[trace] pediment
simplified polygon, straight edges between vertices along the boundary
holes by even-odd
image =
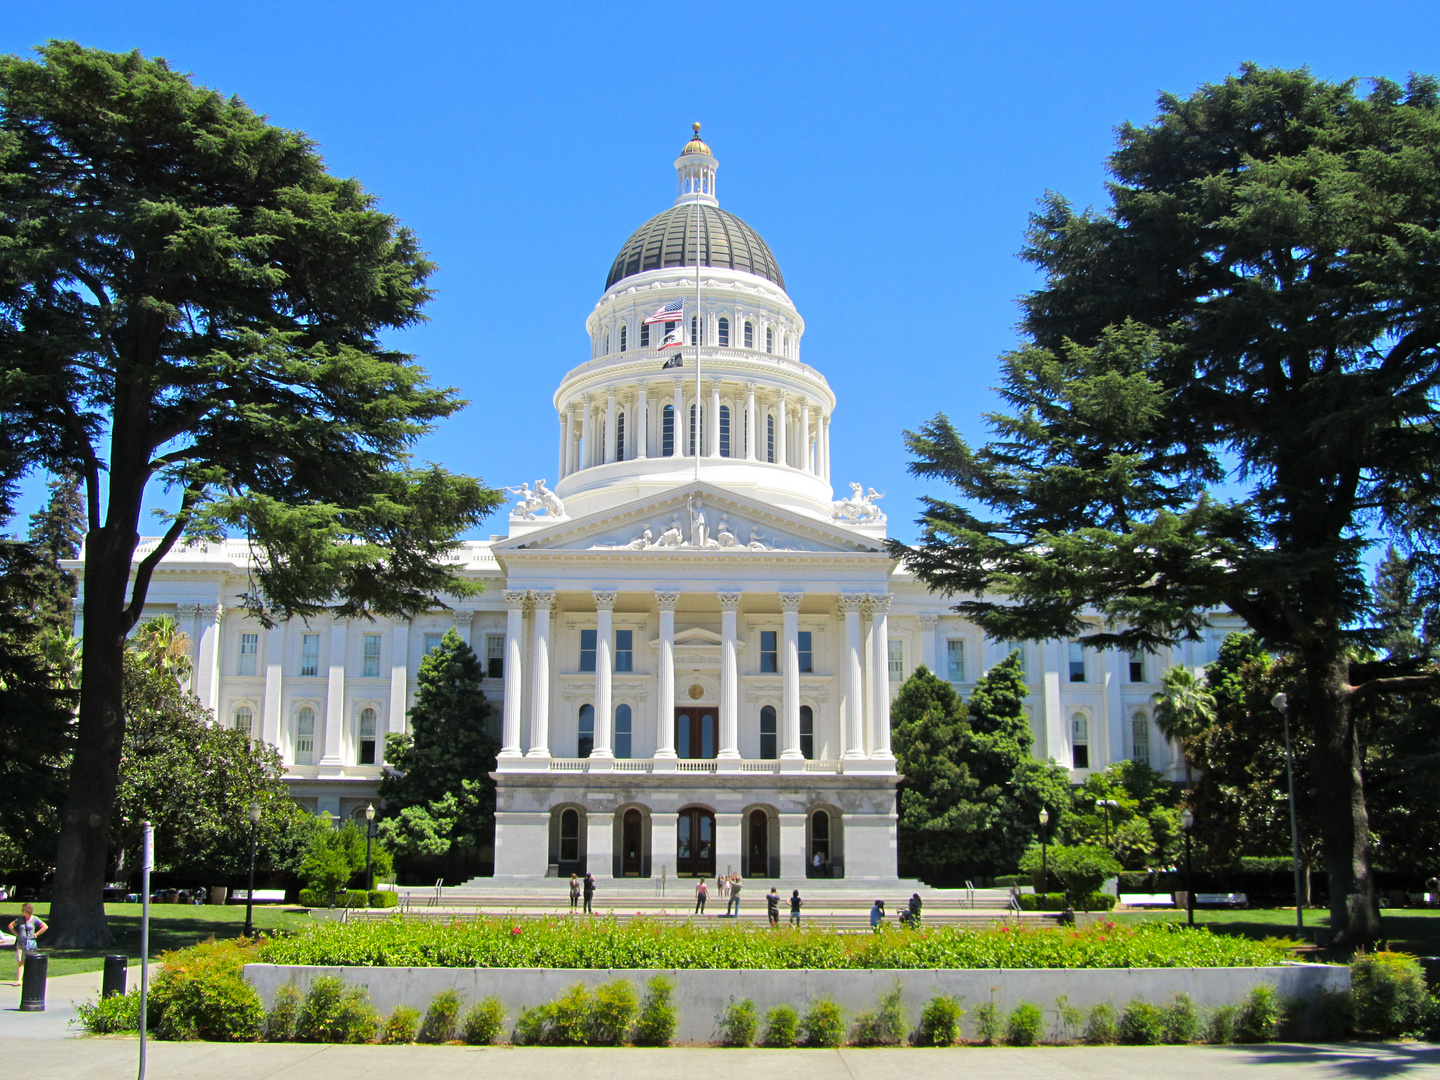
[[[554,525],[494,543],[491,551],[503,561],[506,555],[550,552],[622,554],[629,557],[683,558],[700,554],[730,556],[792,553],[873,555],[883,551],[878,540],[859,531],[756,502],[706,483],[694,483],[584,517],[558,521]]]

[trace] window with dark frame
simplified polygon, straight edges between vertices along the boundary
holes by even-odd
[[[814,760],[814,717],[812,708],[808,705],[801,705],[800,710],[800,749],[803,757],[808,760]]]
[[[777,714],[775,708],[769,704],[760,709],[760,726],[759,757],[764,760],[774,760],[778,757],[777,742]]]
[[[590,758],[594,744],[594,705],[587,703],[580,707],[578,717],[577,758]]]
[[[779,672],[778,663],[777,632],[772,630],[762,630],[760,634],[761,643],[760,654],[760,673],[775,673]]]
[[[505,636],[500,634],[486,634],[486,677],[493,679],[504,678],[504,658]]]
[[[797,631],[798,668],[800,673],[813,673],[813,658],[812,631]]]
[[[633,630],[615,630],[614,671],[619,672],[629,672],[633,670]]]
[[[580,645],[579,672],[594,672],[596,668],[597,638],[597,629],[592,628],[580,630]]]

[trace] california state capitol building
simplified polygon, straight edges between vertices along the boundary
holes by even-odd
[[[678,159],[675,203],[640,226],[619,249],[586,325],[591,353],[563,374],[554,393],[556,458],[534,469],[546,477],[517,487],[506,535],[463,543],[452,558],[486,591],[410,620],[295,619],[267,630],[234,604],[248,585],[249,557],[245,539],[175,549],[156,568],[144,615],[172,615],[193,642],[193,690],[221,721],[280,748],[293,798],[311,811],[352,818],[377,799],[386,733],[405,730],[421,659],[453,625],[481,658],[498,751],[494,875],[514,881],[589,871],[599,878],[707,875],[733,868],[746,877],[792,879],[818,874],[862,882],[896,880],[897,776],[889,709],[900,684],[922,663],[967,696],[977,678],[1017,647],[1023,656],[1035,755],[1056,760],[1076,782],[1120,759],[1139,759],[1177,779],[1184,765],[1153,724],[1151,699],[1167,666],[1207,664],[1234,620],[1218,617],[1204,640],[1149,655],[1085,648],[1075,641],[992,642],[887,555],[882,477],[832,477],[830,431],[839,403],[820,369],[802,359],[803,322],[765,239],[717,201],[717,160],[697,131]]]

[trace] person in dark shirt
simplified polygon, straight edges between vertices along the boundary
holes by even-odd
[[[776,888],[772,887],[766,897],[767,907],[767,914],[771,927],[778,927],[779,906],[780,898]]]

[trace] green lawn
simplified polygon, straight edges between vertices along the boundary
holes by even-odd
[[[244,926],[245,909],[243,905],[207,906],[151,904],[149,952],[152,959],[164,951],[193,945],[212,936],[219,938],[240,936]],[[50,955],[49,975],[55,977],[103,969],[103,956],[111,953],[125,954],[138,962],[140,954],[140,924],[141,906],[137,904],[105,904],[105,911],[116,940],[112,946],[101,949],[51,950],[46,947],[46,936],[40,939],[40,947]],[[258,905],[254,909],[254,924],[257,930],[291,930],[310,925],[310,916],[282,906]],[[19,916],[19,903],[0,903],[0,929]],[[49,923],[49,903],[36,903],[35,912]],[[13,979],[13,971],[0,967],[0,978]],[[0,959],[0,966],[8,962],[13,953],[7,951]]]
[[[1195,925],[1208,927],[1215,933],[1235,934],[1258,938],[1295,936],[1295,913],[1293,908],[1276,909],[1196,910]],[[1393,949],[1423,955],[1440,955],[1440,909],[1393,909],[1382,909],[1383,931]],[[1185,911],[1159,910],[1117,913],[1111,917],[1122,923],[1157,921],[1184,922]],[[1308,908],[1303,915],[1308,937],[1313,937],[1314,929],[1329,930],[1328,912]]]

